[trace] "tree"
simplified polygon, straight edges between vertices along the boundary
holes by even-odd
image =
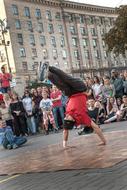
[[[115,22],[114,27],[110,29],[110,31],[106,34],[104,39],[106,44],[107,44],[108,48],[109,53],[110,52],[113,51],[113,53],[117,54],[115,55],[123,54],[121,55],[125,55],[125,51],[127,50],[127,5],[123,6],[120,6],[120,7],[116,9],[116,13],[118,13],[118,16]]]

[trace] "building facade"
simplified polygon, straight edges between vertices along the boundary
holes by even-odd
[[[112,8],[90,5],[65,1],[62,2],[58,0],[1,0],[0,3],[1,10],[0,15],[0,19],[5,19],[6,17],[9,27],[9,31],[7,37],[10,42],[8,48],[8,52],[11,69],[16,75],[19,80],[19,85],[23,79],[23,81],[34,80],[37,78],[38,70],[38,65],[41,63],[48,62],[52,65],[56,66],[69,73],[75,76],[85,77],[86,75],[91,75],[99,73],[104,75],[104,72],[109,72],[113,68],[118,67],[123,70],[126,66],[126,59],[121,56],[117,57],[113,54],[106,53],[106,46],[103,39],[105,33],[107,33],[113,25],[117,16],[114,9]],[[2,64],[7,61],[2,59]],[[3,57],[5,57],[3,52]]]

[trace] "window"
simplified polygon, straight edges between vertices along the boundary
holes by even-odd
[[[59,67],[59,62],[56,62],[54,63],[55,67]]]
[[[70,30],[71,34],[76,34],[76,31],[74,26],[70,26]]]
[[[18,9],[17,5],[12,5],[12,9],[13,15],[18,15],[19,13],[18,14]]]
[[[25,48],[20,48],[20,57],[26,57]]]
[[[53,58],[56,59],[58,57],[57,52],[57,50],[55,49],[52,50]]]
[[[87,35],[87,31],[86,31],[85,27],[81,27],[80,30],[82,35]]]
[[[16,19],[15,21],[15,25],[16,29],[21,29],[21,25],[20,20]]]
[[[99,51],[97,50],[94,51],[95,58],[99,59]]]
[[[93,44],[93,47],[97,47],[97,40],[95,39],[92,40]]]
[[[62,36],[60,40],[60,44],[62,48],[63,47],[65,46],[65,40],[63,36]]]
[[[35,48],[32,48],[32,57],[37,57],[37,52]]]
[[[54,24],[48,24],[48,31],[49,33],[53,33],[54,32],[53,25]]]
[[[62,50],[62,55],[63,59],[66,59],[67,58],[67,54],[66,50]]]
[[[75,50],[74,53],[74,57],[79,60],[80,58],[78,50]]]
[[[90,24],[94,24],[95,17],[91,16],[90,19]]]
[[[105,47],[105,42],[106,41],[102,40],[102,46]]]
[[[78,42],[77,38],[72,38],[72,45],[77,47],[78,43]]]
[[[106,51],[104,51],[104,58],[107,58],[108,55]]]
[[[89,46],[88,45],[88,40],[86,39],[82,39],[83,47]]]
[[[18,43],[23,44],[23,39],[22,34],[19,33],[18,35],[17,33]]]
[[[33,31],[32,22],[31,21],[27,21],[28,30],[31,31]]]
[[[56,12],[55,18],[58,20],[62,19],[61,18],[60,12]]]
[[[38,68],[38,62],[34,62],[33,66],[32,64],[32,69],[35,70],[39,69]]]
[[[74,15],[72,14],[68,14],[69,18],[69,21],[72,22],[74,21]]]
[[[43,57],[44,59],[48,58],[48,53],[46,49],[43,49],[42,53],[43,51]]]
[[[37,19],[40,19],[41,17],[41,13],[40,9],[36,9],[35,11],[35,15]]]
[[[63,26],[62,25],[58,25],[58,29],[59,33],[63,34]]]
[[[28,67],[27,62],[22,62],[22,65],[23,71],[28,71]]]
[[[46,19],[51,20],[52,20],[51,12],[48,10],[46,12]]]
[[[91,32],[92,36],[96,36],[96,32],[95,28],[91,28]]]
[[[80,18],[79,16],[80,23],[84,23],[84,15],[80,15]]]
[[[38,23],[38,32],[41,33],[43,32],[43,24],[42,23]]]
[[[100,31],[101,35],[104,35],[105,33],[105,29],[103,28],[102,27]]]
[[[89,59],[90,55],[89,57],[89,51],[87,50],[84,51],[85,57],[87,59]]]
[[[40,42],[41,46],[42,46],[46,45],[46,41],[45,36],[42,36],[41,34],[40,38]]]
[[[51,36],[51,46],[52,44],[55,48],[56,47],[56,43],[55,38],[54,36]]]
[[[35,45],[35,39],[33,34],[31,34],[29,35],[30,43],[31,45]]]
[[[24,7],[24,16],[31,18],[30,17],[30,12],[29,7]]]

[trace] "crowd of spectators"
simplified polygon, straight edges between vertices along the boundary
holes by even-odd
[[[48,135],[50,131],[56,133],[62,128],[66,106],[67,98],[56,86],[53,85],[49,87],[45,86],[29,89],[27,86],[24,91],[24,95],[21,97],[15,92],[9,89],[6,94],[2,92],[6,92],[2,90],[0,98],[0,117],[6,124],[6,126],[10,126],[15,136],[17,137],[33,135],[44,132],[45,135]],[[102,77],[95,76],[92,78],[87,76],[84,81],[87,87],[87,91],[86,93],[88,97],[87,105],[88,109],[88,113],[93,120],[97,123],[101,125],[101,124],[113,122],[127,120],[127,70],[123,73],[119,74],[116,70],[112,70],[110,77],[106,75]],[[87,131],[87,125],[82,129]],[[83,133],[81,131],[79,134]]]

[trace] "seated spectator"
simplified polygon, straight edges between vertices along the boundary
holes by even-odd
[[[54,132],[57,132],[58,129],[56,127],[53,114],[52,111],[52,107],[53,105],[51,99],[48,98],[48,95],[46,91],[43,91],[42,94],[43,99],[42,99],[40,103],[40,107],[42,111],[43,115],[43,120],[44,128],[47,136],[48,133],[49,135],[48,130],[49,122],[51,123],[54,129]]]
[[[120,109],[119,111],[116,101],[116,99],[112,97],[108,99],[107,106],[107,115],[108,113],[107,118],[104,122],[105,123],[109,123],[115,121],[117,121],[119,119],[120,113]]]
[[[11,128],[8,126],[6,126],[6,123],[2,120],[0,120],[0,144],[2,144],[5,149],[14,149],[19,147],[23,144],[27,142],[27,139],[24,137],[19,136],[21,137],[15,137],[13,133]]]
[[[121,98],[117,98],[116,101],[119,111],[120,110],[122,103],[122,99]]]
[[[105,111],[103,105],[98,101],[95,102],[95,107],[99,109],[98,118],[98,123],[100,124],[104,124],[105,118]]]
[[[124,95],[122,98],[123,102],[120,109],[121,111],[121,115],[120,120],[127,120],[127,95]]]
[[[93,121],[97,123],[98,123],[98,116],[99,110],[96,106],[95,108],[95,100],[92,98],[88,100],[88,114]],[[82,130],[79,132],[78,133],[79,135],[92,133],[93,131],[93,129],[89,126],[84,126],[83,130]]]

